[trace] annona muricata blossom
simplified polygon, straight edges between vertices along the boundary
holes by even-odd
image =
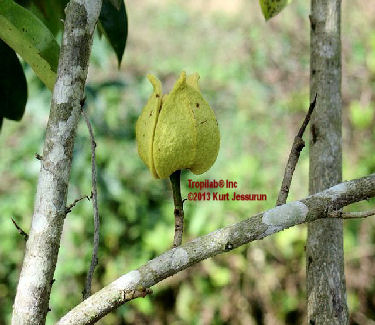
[[[175,170],[189,169],[195,174],[201,174],[208,170],[216,160],[220,144],[220,137],[218,125],[214,112],[203,98],[198,87],[199,74],[195,73],[189,76],[183,71],[178,80],[169,94],[163,95],[161,82],[151,74],[147,76],[153,86],[154,90],[136,123],[136,139],[140,157],[148,167],[155,178],[168,178]]]

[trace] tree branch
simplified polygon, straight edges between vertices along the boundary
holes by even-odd
[[[366,211],[360,212],[351,212],[335,211],[330,214],[330,217],[334,218],[349,219],[354,219],[367,218],[367,217],[375,215],[375,209],[373,210]]]
[[[101,7],[101,0],[71,0],[65,9],[66,16],[58,66],[57,78],[54,88],[49,119],[47,127],[43,151],[42,160],[38,183],[33,216],[28,240],[26,244],[26,250],[13,307],[12,325],[24,324],[44,324],[49,305],[49,300],[53,276],[55,269],[63,225],[66,214],[66,199],[73,153],[73,147],[77,125],[80,115],[80,101],[83,96],[92,41],[93,34]]]
[[[310,99],[318,93],[318,101],[310,122],[309,171],[309,194],[317,193],[342,182],[342,95],[341,86],[342,82],[341,13],[341,0],[311,0],[310,59]],[[306,252],[306,281],[307,315],[306,324],[349,324],[349,316],[346,289],[344,263],[343,228],[343,222],[339,219],[328,218],[308,225],[307,229]]]
[[[313,112],[316,104],[317,95],[316,93],[314,100],[310,103],[308,111],[302,125],[301,126],[298,133],[294,139],[294,140],[288,160],[285,170],[283,179],[280,191],[277,199],[276,206],[278,206],[286,203],[294,171],[297,163],[299,159],[300,153],[304,147],[305,143],[302,137],[307,126],[310,120],[312,112]]]
[[[299,201],[291,202],[256,215],[240,222],[217,230],[207,235],[195,239],[181,246],[172,249],[146,263],[138,269],[125,274],[82,302],[63,317],[57,324],[62,325],[71,324],[80,325],[94,323],[113,310],[126,302],[125,295],[134,290],[144,290],[190,266],[210,257],[223,253],[255,240],[259,240],[290,227],[322,218],[327,218],[332,211],[338,210],[343,207],[375,196],[375,173],[362,178],[345,182],[313,195]]]

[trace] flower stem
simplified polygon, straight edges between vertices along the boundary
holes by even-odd
[[[181,198],[180,180],[181,170],[178,170],[170,175],[170,179],[172,186],[174,205],[175,227],[175,232],[173,246],[174,247],[181,245],[183,232],[184,216],[183,205],[182,196]]]

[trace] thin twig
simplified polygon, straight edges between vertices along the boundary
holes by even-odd
[[[170,179],[172,186],[174,205],[175,227],[175,232],[174,236],[173,247],[181,246],[183,233],[184,220],[183,201],[182,201],[180,185],[180,181],[181,169],[176,171],[170,175]]]
[[[22,235],[24,237],[25,241],[27,241],[29,236],[28,235],[21,227],[19,227],[15,220],[12,217],[11,219],[12,221],[20,235]]]
[[[65,209],[66,214],[70,213],[73,207],[80,201],[86,198],[89,202],[93,195],[92,192],[90,196],[86,195],[83,196],[74,200],[73,203],[66,207],[66,211]]]
[[[297,163],[299,159],[300,153],[304,147],[305,143],[302,137],[307,126],[310,120],[311,116],[316,104],[317,95],[316,93],[314,100],[310,104],[308,111],[302,125],[299,130],[294,140],[288,160],[285,170],[283,179],[280,191],[277,199],[276,206],[285,204],[287,199],[294,171]]]
[[[83,298],[84,300],[91,295],[91,286],[93,274],[96,267],[98,263],[98,253],[100,233],[100,223],[99,212],[97,202],[97,186],[96,163],[95,164],[96,157],[95,152],[96,144],[93,131],[90,122],[84,109],[84,99],[81,103],[82,108],[81,111],[87,125],[89,132],[91,140],[91,157],[92,179],[92,202],[94,213],[94,238],[93,249],[90,267],[87,275],[86,282],[83,292]]]
[[[373,210],[366,211],[360,212],[345,212],[338,210],[340,211],[335,211],[330,214],[329,213],[329,217],[335,218],[348,219],[355,219],[364,218],[375,215],[375,209]]]

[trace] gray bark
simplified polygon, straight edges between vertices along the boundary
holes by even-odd
[[[58,325],[75,324],[73,325],[93,324],[111,311],[128,301],[139,296],[135,292],[144,290],[192,265],[215,255],[226,252],[250,242],[262,239],[275,233],[296,225],[339,214],[333,213],[345,206],[375,196],[375,173],[363,178],[342,183],[316,194],[310,196],[302,200],[288,203],[251,217],[236,224],[219,229],[207,235],[195,239],[181,246],[170,250],[148,262],[139,268],[122,276],[85,300],[69,312],[59,321]]]
[[[49,306],[49,300],[53,277],[55,269],[66,210],[66,199],[71,166],[73,147],[77,124],[80,116],[80,102],[83,97],[93,33],[101,9],[101,0],[71,0],[66,9],[66,15],[56,83],[54,88],[49,119],[46,134],[32,222],[14,304],[13,311],[12,324],[16,325],[25,324],[44,324]]]
[[[311,27],[310,60],[311,64],[310,79],[311,86],[309,95],[312,100],[317,93],[317,105],[312,116],[310,132],[310,163],[309,190],[311,194],[321,191],[340,182],[342,178],[341,93],[341,49],[340,28],[341,0],[311,0]],[[338,324],[342,325],[348,323],[348,310],[346,302],[343,243],[343,222],[339,219],[327,219],[313,222],[308,225],[308,233],[306,255],[308,309],[308,323],[317,325],[324,324]]]

